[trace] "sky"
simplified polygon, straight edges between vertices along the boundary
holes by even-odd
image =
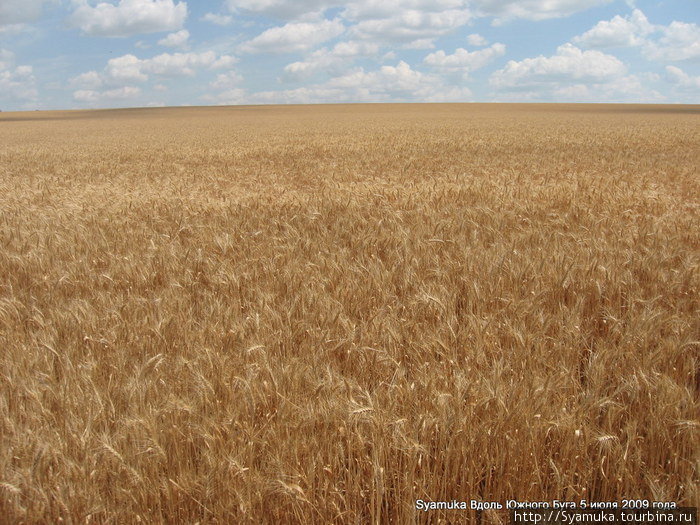
[[[0,110],[71,109],[110,107],[368,102],[569,102],[700,103],[700,0],[689,0],[165,0],[0,0]]]

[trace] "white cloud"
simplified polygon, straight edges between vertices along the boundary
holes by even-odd
[[[424,48],[433,47],[431,40],[444,35],[465,24],[472,18],[468,6],[470,0],[385,0],[381,3],[374,0],[352,0],[344,2],[337,0],[228,0],[227,4],[232,13],[264,14],[274,18],[293,19],[295,23],[312,21],[327,9],[333,7],[343,8],[339,16],[346,22],[352,24],[352,37],[356,39],[365,39],[377,42],[392,42],[415,48]]]
[[[325,87],[345,90],[358,99],[375,100],[428,100],[445,88],[444,80],[436,75],[428,75],[414,70],[405,61],[401,61],[395,66],[382,66],[379,70],[367,72],[362,68],[349,72],[344,75],[333,78],[326,83]],[[463,95],[467,92],[463,91]]]
[[[497,17],[496,23],[501,23],[510,19],[521,18],[532,20],[540,20],[567,17],[577,12],[585,10],[595,6],[609,3],[612,0],[473,0],[472,4],[481,15]]]
[[[491,75],[490,84],[497,89],[496,101],[596,102],[633,102],[656,103],[664,101],[665,97],[648,85],[659,79],[652,74],[629,75],[625,65],[614,56],[595,50],[584,51],[569,43],[558,47],[556,55],[549,57],[541,56],[520,61],[509,61],[506,66]]]
[[[574,42],[589,48],[630,47],[640,47],[644,56],[649,60],[667,62],[700,60],[700,28],[697,24],[674,21],[667,26],[651,24],[641,10],[635,8],[631,15],[624,17],[618,15],[607,21],[600,21],[591,29],[573,39]]]
[[[211,13],[207,13],[199,19],[202,21],[207,22],[217,25],[221,26],[225,26],[229,25],[232,21],[232,17],[230,15],[226,15]]]
[[[14,54],[4,49],[0,49],[0,107],[18,102],[23,102],[27,103],[36,100],[38,96],[35,79],[32,66],[24,65],[16,65]]]
[[[208,68],[215,70],[229,69],[235,65],[239,61],[236,57],[229,55],[220,55]]]
[[[670,82],[676,85],[683,90],[693,92],[700,95],[700,76],[691,76],[689,75],[679,68],[674,66],[667,66],[666,68],[667,78]]]
[[[234,71],[228,72],[217,75],[216,80],[210,83],[211,87],[217,90],[228,90],[232,89],[243,81],[243,77]]]
[[[14,65],[15,61],[15,57],[14,53],[13,53],[8,50],[2,49],[0,47],[0,70],[8,69]]]
[[[471,18],[471,14],[467,9],[461,10],[447,10],[435,12],[416,10],[399,10],[383,18],[375,18],[361,21],[350,29],[351,34],[357,38],[386,42],[410,42],[422,40],[433,39],[450,33],[469,22]]]
[[[314,52],[304,60],[285,65],[283,79],[294,81],[298,81],[306,79],[310,77],[318,71],[323,71],[333,74],[339,74],[351,64],[357,57],[376,55],[379,51],[379,45],[371,42],[347,41],[349,42],[340,42],[331,49],[323,48]]]
[[[244,88],[235,88],[215,95],[208,94],[201,97],[201,99],[207,102],[219,105],[231,105],[251,103],[249,98],[249,94]]]
[[[43,4],[52,3],[53,0],[2,0],[0,3],[0,26],[20,24],[37,20],[40,16],[42,12]]]
[[[527,58],[521,61],[509,61],[504,68],[495,72],[491,75],[490,82],[495,88],[510,89],[519,89],[525,86],[531,86],[540,84],[579,81],[577,82],[602,82],[624,75],[626,71],[625,65],[616,57],[594,50],[584,51],[571,44],[565,44],[557,48],[556,55],[549,57],[539,56],[535,58]]]
[[[140,82],[148,80],[148,75],[144,72],[146,61],[142,60],[131,54],[127,54],[120,57],[114,58],[109,60],[105,70],[107,77],[111,80],[122,83],[136,82]]]
[[[69,86],[73,88],[79,88],[93,90],[102,87],[103,83],[102,76],[98,72],[94,71],[90,71],[72,78],[69,82]]]
[[[157,42],[159,45],[167,47],[182,48],[188,47],[190,34],[188,30],[184,29],[177,32],[168,34],[167,36]]]
[[[664,101],[665,97],[655,90],[648,88],[642,80],[637,75],[627,75],[604,82],[580,84],[563,85],[553,89],[549,95],[545,89],[542,94],[550,100],[565,102],[621,102],[656,103]]]
[[[469,45],[477,47],[480,47],[488,45],[488,41],[485,38],[478,34],[471,34],[467,36],[467,41]]]
[[[140,93],[140,89],[129,85],[147,81],[153,76],[163,78],[183,76],[194,76],[199,69],[218,70],[231,68],[237,61],[234,57],[226,55],[218,55],[212,51],[198,53],[164,53],[148,59],[141,59],[131,54],[110,59],[102,72],[89,71],[73,78],[69,81],[69,86],[75,89],[74,96],[75,101],[94,103],[107,101],[115,99],[124,99],[133,97]],[[231,72],[227,78],[230,83],[238,76]],[[165,85],[159,84],[153,88],[159,90],[167,89]],[[223,84],[225,76],[219,75],[219,82]],[[97,90],[103,87],[112,88],[102,91]]]
[[[0,103],[6,101],[28,101],[35,100],[38,95],[35,83],[32,66],[21,65],[10,69],[0,70],[0,99]]]
[[[217,57],[213,50],[201,53],[173,53],[175,54],[164,53],[156,56],[150,59],[141,60],[141,70],[146,73],[150,73],[163,76],[194,76],[195,70],[200,68],[219,69],[229,67],[235,63],[235,58],[226,55]]]
[[[339,19],[308,22],[292,22],[283,26],[270,28],[254,38],[242,44],[240,50],[249,53],[284,53],[308,51],[314,47],[343,33],[345,29]]]
[[[538,94],[546,100],[557,102],[587,102],[600,103],[621,102],[657,103],[665,101],[665,97],[655,90],[647,88],[637,75],[628,75],[610,81],[591,84],[577,84],[563,85],[550,90],[544,90]]]
[[[0,36],[14,36],[26,32],[30,30],[30,26],[21,22],[16,24],[12,24],[4,25],[0,24]]]
[[[424,38],[410,41],[401,45],[400,48],[405,49],[421,50],[434,49],[435,47],[435,38]]]
[[[360,68],[330,80],[326,85],[330,87],[335,87],[355,89],[370,89],[374,92],[399,91],[412,91],[421,86],[421,80],[424,80],[425,75],[412,69],[408,63],[401,61],[395,66],[382,66],[378,71],[366,72],[364,68]]]
[[[454,54],[448,55],[442,50],[427,55],[424,59],[424,63],[437,69],[445,72],[454,73],[458,72],[462,73],[466,76],[469,72],[474,71],[483,67],[491,62],[495,59],[504,55],[506,50],[506,46],[500,43],[496,43],[489,47],[475,51],[470,52],[462,48],[458,48]]]
[[[555,83],[533,87],[517,91],[500,92],[493,100],[500,102],[561,102],[618,103],[659,103],[667,101],[665,97],[657,91],[648,87],[643,75],[628,75],[606,81],[594,83],[587,82]]]
[[[464,11],[469,8],[475,10],[482,16],[495,16],[501,21],[516,18],[535,20],[564,17],[591,7],[608,3],[613,0],[385,0],[381,3],[374,0],[354,0],[343,2],[339,0],[227,0],[226,4],[231,13],[263,14],[278,19],[294,19],[309,13],[318,13],[333,7],[344,7],[342,15],[344,19],[353,21],[382,20],[400,16],[411,11],[423,13],[439,13],[449,11]]]
[[[241,89],[233,89],[214,96],[206,96],[205,100],[216,103],[228,104],[303,103],[334,102],[359,102],[416,101],[429,102],[464,101],[471,100],[472,95],[468,88],[447,85],[443,78],[437,75],[425,74],[414,70],[405,62],[401,61],[395,66],[383,66],[377,70],[369,72],[360,67],[347,73],[330,79],[326,82],[296,89],[251,93]]]
[[[180,29],[184,23],[187,16],[187,4],[183,2],[176,3],[172,0],[121,0],[116,4],[102,2],[93,7],[84,0],[79,0],[80,4],[69,19],[73,27],[79,27],[85,34],[106,37],[122,37],[148,33],[171,31]]]
[[[697,24],[674,21],[667,26],[657,26],[661,34],[660,38],[651,41],[647,43],[643,51],[650,60],[673,61],[700,60],[700,28]]]
[[[631,15],[624,17],[618,15],[607,21],[600,21],[594,27],[583,34],[573,39],[573,42],[580,44],[586,47],[597,48],[622,47],[640,45],[644,43],[644,37],[649,34],[654,30],[654,26],[650,24],[643,12],[635,8]]]
[[[253,14],[263,14],[276,19],[293,19],[297,18],[301,15],[308,13],[321,11],[331,7],[342,5],[342,1],[322,0],[226,0],[225,4],[232,13],[245,12]]]
[[[148,59],[140,59],[133,55],[129,54],[109,60],[105,70],[105,76],[110,80],[121,83],[145,82],[151,74],[165,77],[182,76],[193,76],[197,69],[224,69],[234,66],[236,58],[226,55],[217,56],[213,51],[199,53],[164,53]]]
[[[118,100],[131,99],[141,94],[140,88],[136,87],[127,86],[119,88],[105,91],[85,90],[78,90],[73,93],[73,99],[79,102],[93,103]]]
[[[347,58],[353,58],[361,56],[366,56],[375,55],[379,50],[379,46],[375,43],[352,41],[348,41],[344,42],[340,42],[335,45],[331,53],[336,57]]]
[[[96,91],[90,90],[79,90],[73,92],[73,99],[80,102],[86,102],[93,103],[98,101],[100,97],[100,93]]]
[[[464,10],[469,2],[462,0],[386,0],[382,2],[378,2],[374,0],[355,0],[345,4],[344,17],[356,21],[362,20],[381,19],[389,18],[403,12],[407,12],[414,11],[426,13],[436,13],[453,10]]]

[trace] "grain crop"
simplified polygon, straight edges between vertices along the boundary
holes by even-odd
[[[415,500],[434,501],[617,501],[628,497],[700,506],[700,106],[434,104],[165,108],[0,114],[0,521],[15,523],[506,523],[504,511],[417,511]]]

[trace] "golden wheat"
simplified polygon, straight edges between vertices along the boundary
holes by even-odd
[[[469,521],[475,514],[456,511],[418,512],[415,500],[616,500],[629,497],[700,505],[700,177],[700,106],[359,105],[351,106],[150,109],[77,112],[2,113],[0,121],[0,521],[34,523],[404,523]],[[490,511],[480,519],[501,523],[507,515]]]

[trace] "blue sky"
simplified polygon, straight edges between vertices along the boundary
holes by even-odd
[[[145,0],[0,0],[0,110],[15,110],[184,105],[355,102],[459,102],[480,101],[700,103],[700,3],[696,0],[220,0],[209,1]]]

